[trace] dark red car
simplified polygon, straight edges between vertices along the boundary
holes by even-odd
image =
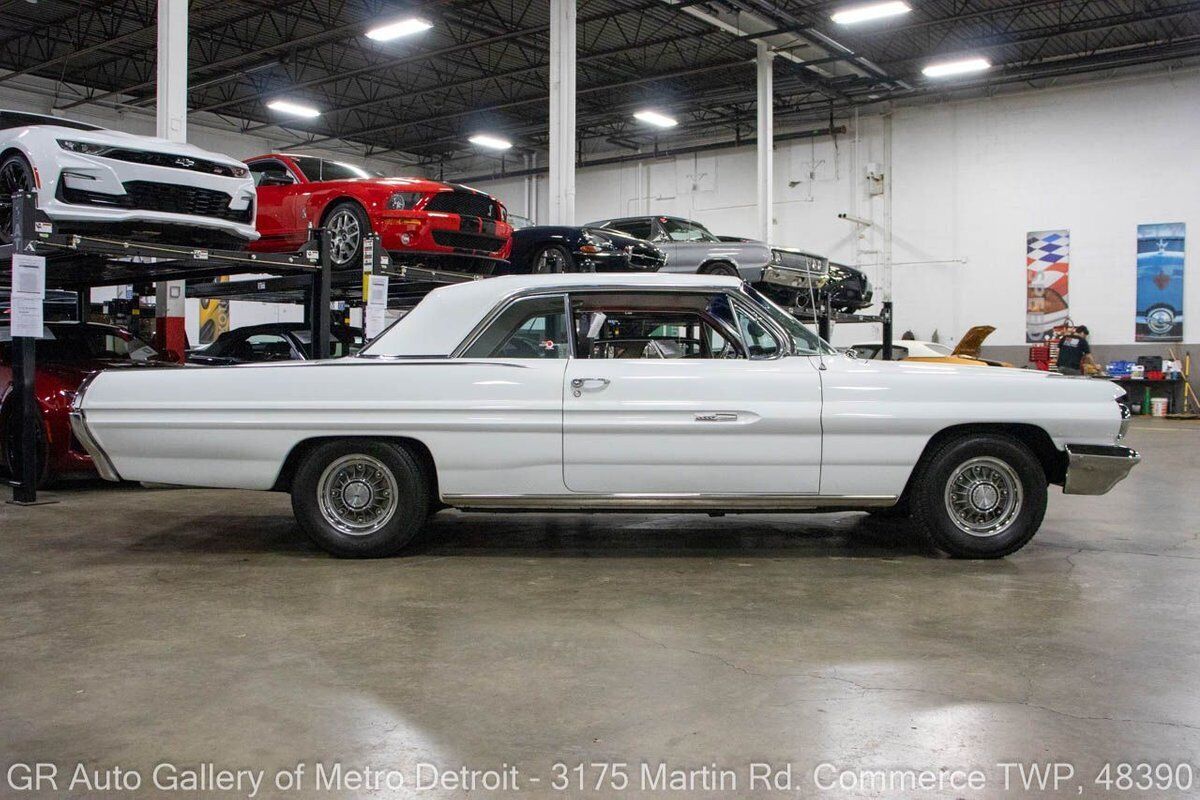
[[[305,155],[269,154],[246,160],[257,187],[257,228],[262,237],[249,248],[261,252],[295,252],[307,241],[309,227],[325,227],[332,231],[332,258],[335,269],[360,265],[364,233],[376,232],[394,262],[484,274],[509,257],[511,230],[504,205],[490,195],[463,186],[416,178],[385,178],[351,164]]]
[[[90,375],[100,370],[118,368],[143,368],[149,366],[174,366],[162,360],[158,352],[125,329],[103,324],[70,322],[47,322],[46,327],[53,338],[41,339],[36,342],[35,390],[41,414],[38,434],[41,478],[70,473],[93,472],[92,459],[71,433],[69,413],[78,386]],[[14,450],[19,439],[12,369],[12,344],[6,322],[0,323],[0,385],[0,463],[13,475]]]

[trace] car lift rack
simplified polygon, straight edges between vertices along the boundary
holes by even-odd
[[[78,291],[78,320],[86,322],[91,288],[97,287],[183,280],[212,292],[238,287],[242,292],[228,295],[256,301],[304,302],[316,358],[327,358],[330,352],[331,310],[335,283],[340,297],[361,302],[362,273],[357,270],[332,271],[328,231],[312,228],[309,241],[297,254],[267,254],[59,233],[49,218],[37,208],[36,193],[26,191],[12,196],[13,242],[0,247],[0,290],[10,291],[14,252],[46,257],[46,288]],[[19,427],[11,503],[25,505],[37,504],[39,414],[35,391],[36,349],[33,337],[13,337],[12,344],[13,403],[9,410]],[[376,236],[372,240],[370,270],[397,278],[393,297],[413,302],[436,285],[473,279],[477,276],[389,265]],[[199,283],[205,279],[238,274],[267,274],[270,278],[219,283]],[[273,295],[271,287],[286,288],[286,297]],[[197,291],[193,296],[219,296]]]
[[[832,310],[829,293],[822,291],[816,311],[806,308],[793,310],[793,315],[802,322],[817,325],[819,337],[829,342],[833,324],[882,323],[882,346],[880,356],[882,360],[893,360],[893,306],[890,300],[882,302],[880,314],[876,315],[844,314]]]

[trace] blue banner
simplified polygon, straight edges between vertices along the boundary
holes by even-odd
[[[1183,315],[1185,247],[1185,224],[1181,223],[1139,224],[1137,248],[1137,298],[1135,326],[1135,340],[1139,342],[1183,342]]]

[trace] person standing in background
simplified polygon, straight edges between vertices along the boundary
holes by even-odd
[[[1074,328],[1074,333],[1063,337],[1059,345],[1058,364],[1058,371],[1066,375],[1083,375],[1083,364],[1091,361],[1091,352],[1088,340],[1089,330],[1086,326],[1082,325]]]

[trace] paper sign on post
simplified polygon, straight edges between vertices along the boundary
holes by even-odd
[[[365,311],[364,318],[364,331],[365,335],[368,340],[372,339],[380,334],[386,326],[386,308],[382,306],[368,306]]]
[[[11,337],[19,337],[42,338],[44,333],[43,306],[43,298],[37,295],[13,292],[11,297],[10,330]]]
[[[44,257],[26,254],[13,254],[12,259],[12,290],[13,294],[33,295],[44,299],[46,282]]]
[[[389,281],[388,276],[374,275],[369,276],[369,292],[367,301],[368,305],[386,307],[388,298],[388,287]]]

